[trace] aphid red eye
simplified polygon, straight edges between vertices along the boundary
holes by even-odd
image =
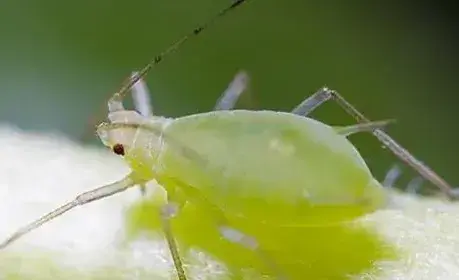
[[[125,154],[124,146],[121,144],[115,144],[112,149],[115,154],[119,155],[124,156]]]

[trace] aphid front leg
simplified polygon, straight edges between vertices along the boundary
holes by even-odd
[[[233,109],[241,94],[245,91],[247,87],[249,82],[249,78],[248,74],[244,71],[239,71],[236,75],[232,81],[229,85],[227,89],[226,89],[218,100],[214,108],[215,111],[224,110],[229,110]]]
[[[268,267],[271,270],[278,275],[279,279],[283,280],[287,279],[282,273],[275,262],[273,261],[267,253],[262,250],[256,239],[252,237],[247,235],[240,231],[229,226],[223,225],[218,228],[223,238],[233,243],[236,243],[246,248],[251,250],[257,254]]]
[[[158,176],[156,179],[159,185],[163,187],[167,194],[167,203],[162,206],[160,210],[161,212],[160,214],[162,227],[176,271],[179,280],[185,280],[187,279],[176,241],[174,237],[173,232],[171,228],[171,221],[180,211],[187,202],[186,195],[184,195],[182,188],[188,186],[173,178],[171,178]]]
[[[135,186],[136,184],[135,180],[130,177],[132,176],[127,176],[119,181],[81,194],[77,196],[74,200],[62,206],[47,214],[33,222],[21,228],[14,233],[4,241],[0,245],[0,249],[3,249],[21,237],[44,224],[76,207],[107,197],[126,190],[131,187]]]
[[[173,261],[176,271],[179,280],[186,280],[187,278],[184,271],[183,266],[175,239],[172,232],[170,224],[170,220],[177,214],[181,206],[177,203],[169,201],[168,203],[164,205],[161,209],[161,219],[163,230]]]
[[[166,189],[169,203],[164,207],[169,207],[163,209],[163,213],[169,215],[167,219],[164,219],[165,233],[171,250],[171,254],[177,254],[172,258],[177,258],[177,263],[181,263],[176,245],[169,227],[169,219],[179,211],[182,205],[186,202],[185,198],[190,198],[195,204],[197,201],[199,206],[206,210],[207,214],[213,217],[219,232],[223,238],[233,243],[236,243],[252,251],[258,255],[266,265],[270,269],[279,276],[279,279],[286,279],[274,261],[272,261],[269,255],[263,251],[256,239],[230,226],[226,219],[225,214],[217,205],[215,205],[200,193],[197,188],[195,188],[175,178],[165,177],[157,178],[158,183]]]
[[[448,198],[453,199],[458,198],[457,191],[455,192],[451,186],[431,169],[428,166],[417,159],[393,139],[386,133],[380,129],[373,129],[372,133],[381,143],[389,149],[401,160],[418,172],[423,177],[438,187]],[[306,99],[294,109],[293,108],[292,113],[306,116],[312,112],[315,109],[328,100],[333,100],[349,114],[360,123],[369,123],[370,121],[352,105],[336,92],[327,88],[323,88]]]

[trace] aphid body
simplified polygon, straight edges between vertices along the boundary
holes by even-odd
[[[122,127],[108,131],[102,125],[98,130],[103,143],[111,148],[123,144],[126,158],[136,176],[146,181],[157,179],[179,203],[196,201],[200,204],[206,203],[214,209],[216,216],[230,220],[244,219],[253,223],[263,223],[273,226],[312,226],[348,220],[377,209],[385,203],[384,190],[373,177],[364,161],[350,141],[337,129],[310,118],[284,112],[235,110],[203,113],[174,119],[156,118],[147,119],[132,111],[121,111],[113,113],[110,117],[113,123],[145,124],[153,127],[161,133],[153,133],[147,129]]]

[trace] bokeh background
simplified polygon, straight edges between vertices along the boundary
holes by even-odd
[[[459,86],[457,82],[458,42],[455,30],[454,9],[441,2],[434,4],[411,1],[357,1],[253,0],[235,11],[161,63],[147,78],[157,115],[175,116],[208,111],[238,70],[245,69],[251,76],[251,91],[239,102],[239,107],[289,110],[320,87],[326,85],[337,90],[371,119],[395,118],[399,121],[388,131],[407,148],[452,183],[459,185],[458,159],[459,149],[456,144],[459,140],[457,120],[459,116],[457,105]],[[0,7],[0,122],[19,126],[24,129],[44,132],[59,131],[79,141],[98,145],[94,135],[83,138],[91,117],[105,113],[104,104],[109,96],[131,72],[140,68],[152,57],[171,43],[227,5],[230,0],[140,0],[132,1],[110,0],[89,1],[25,0],[2,0]],[[377,177],[381,178],[396,159],[386,151],[367,133],[352,137]],[[314,113],[315,117],[332,124],[347,124],[353,122],[334,104],[330,103]],[[404,179],[408,180],[415,174],[406,171]]]

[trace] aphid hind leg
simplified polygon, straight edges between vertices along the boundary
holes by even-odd
[[[402,171],[399,165],[395,164],[387,171],[387,172],[383,181],[382,184],[385,187],[390,187],[388,188],[394,187],[397,180],[401,175]],[[405,189],[406,192],[410,194],[418,194],[420,191],[424,182],[424,178],[420,176],[417,176],[410,180]]]
[[[223,93],[218,100],[214,108],[215,111],[222,110],[230,110],[234,108],[236,103],[241,95],[247,88],[249,82],[249,78],[248,74],[244,71],[239,71]]]
[[[418,172],[421,176],[435,185],[450,199],[454,199],[459,198],[456,191],[442,178],[438,175],[430,168],[416,158],[393,139],[386,133],[379,129],[374,129],[372,133],[381,143],[389,149],[401,160]],[[300,115],[308,115],[315,109],[328,100],[333,100],[359,123],[368,123],[370,121],[352,105],[336,92],[327,88],[323,88],[306,99],[294,109],[293,108],[292,113]]]
[[[60,216],[74,208],[103,198],[111,196],[117,193],[122,192],[136,185],[136,183],[129,175],[119,181],[108,185],[97,188],[79,195],[72,201],[56,209],[36,220],[21,228],[11,235],[4,241],[0,245],[0,249],[3,249],[15,241],[33,230],[38,228],[48,222]]]

